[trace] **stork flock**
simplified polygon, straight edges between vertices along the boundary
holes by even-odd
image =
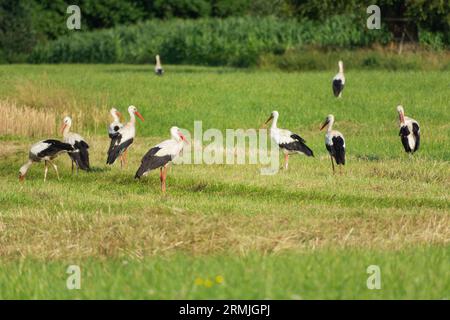
[[[44,180],[46,182],[49,164],[53,167],[59,180],[58,168],[52,161],[60,154],[67,153],[71,160],[73,173],[75,167],[77,174],[79,169],[90,171],[89,152],[89,145],[81,135],[70,131],[72,124],[72,119],[67,115],[63,120],[61,130],[63,141],[52,139],[43,140],[32,145],[29,151],[28,161],[19,169],[19,180],[23,181],[31,165],[38,162],[44,162]],[[166,192],[166,183],[167,167],[181,152],[185,144],[190,144],[177,126],[172,126],[170,130],[171,139],[162,142],[151,148],[143,157],[140,165],[135,174],[135,178],[139,179],[155,169],[160,169],[161,192]],[[130,119],[126,124],[122,124],[120,119],[122,115],[115,107],[109,110],[113,120],[108,127],[108,134],[111,141],[107,154],[106,164],[112,165],[119,157],[121,168],[127,165],[127,152],[134,140],[136,132],[136,115],[141,121],[145,120],[134,105],[129,105],[128,110]],[[301,136],[286,129],[281,129],[277,127],[279,115],[278,111],[273,111],[265,122],[264,126],[271,122],[270,137],[284,153],[284,168],[288,170],[289,155],[296,154],[303,154],[309,157],[313,157],[314,153],[306,144],[305,140]],[[330,113],[321,125],[320,130],[326,129],[325,140],[325,146],[329,154],[333,173],[335,172],[335,164],[341,168],[346,164],[346,152],[345,139],[342,133],[332,129],[336,118]],[[417,121],[404,115],[404,107],[398,104],[397,109],[400,130],[399,134],[405,152],[412,154],[418,150],[420,145],[420,127]],[[335,97],[342,98],[345,82],[343,61],[338,62],[339,71],[332,80],[332,90]],[[159,55],[156,56],[155,75],[163,76],[164,71],[162,67]]]

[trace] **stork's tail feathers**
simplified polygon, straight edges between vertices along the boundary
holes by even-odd
[[[71,158],[76,164],[78,168],[86,171],[90,171],[90,167],[89,154],[88,150],[89,146],[85,141],[79,141],[75,142],[74,147],[75,151],[73,152],[69,152],[69,155]]]
[[[302,147],[301,153],[302,152],[306,155],[312,157],[314,157],[314,153],[313,152],[306,144],[302,143],[299,143],[303,146]]]

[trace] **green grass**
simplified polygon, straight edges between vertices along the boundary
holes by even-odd
[[[43,183],[43,165],[33,165],[24,185],[17,182],[18,169],[26,160],[29,145],[42,137],[0,136],[0,298],[320,298],[414,298],[437,299],[448,298],[450,283],[448,275],[450,224],[450,148],[448,72],[365,72],[348,70],[344,97],[338,101],[331,95],[330,80],[336,71],[297,73],[167,66],[164,78],[154,77],[150,66],[106,65],[96,66],[76,65],[0,66],[0,100],[11,100],[63,118],[67,113],[74,117],[75,129],[90,141],[93,172],[70,175],[70,160],[64,155],[56,160],[63,180],[58,181],[51,170],[47,183]],[[161,196],[157,171],[138,182],[133,177],[141,158],[150,146],[168,137],[168,128],[174,124],[192,131],[194,120],[203,120],[203,128],[258,128],[274,108],[280,112],[279,125],[299,133],[315,152],[316,158],[291,157],[289,170],[270,176],[259,175],[260,165],[177,165],[168,170],[168,195]],[[121,171],[118,165],[108,169],[104,164],[108,140],[105,134],[111,105],[123,110],[130,104],[135,104],[147,120],[138,124],[136,140],[129,152],[129,167]],[[346,135],[349,162],[341,174],[332,175],[319,124],[329,112],[336,116],[336,128]],[[404,153],[398,136],[396,106],[403,103],[407,114],[417,119],[422,127],[422,147],[416,155],[409,157]],[[83,270],[82,291],[65,290],[65,270],[68,264],[79,264]],[[382,290],[366,289],[366,267],[371,264],[379,265],[382,272]],[[209,288],[195,284],[195,278],[212,279],[219,274],[226,280]]]
[[[1,299],[17,298],[26,299],[93,299],[226,299],[232,297],[238,299],[390,299],[398,298],[409,299],[448,299],[450,290],[448,269],[449,251],[442,247],[408,249],[397,252],[337,251],[323,251],[314,253],[286,254],[263,256],[253,254],[240,258],[233,256],[212,256],[195,258],[184,255],[165,257],[147,258],[140,260],[129,258],[98,261],[90,259],[81,261],[75,260],[42,262],[31,260],[23,260],[18,263],[7,263],[0,266]],[[68,290],[66,286],[68,265],[79,265],[81,272],[81,290]],[[367,288],[367,266],[379,265],[381,274],[381,290]]]

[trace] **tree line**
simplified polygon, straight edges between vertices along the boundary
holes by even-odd
[[[359,15],[363,20],[366,16],[367,5],[374,4],[380,5],[382,17],[387,22],[387,26],[394,36],[401,30],[406,30],[412,40],[422,31],[428,42],[440,45],[448,45],[450,41],[450,2],[438,0],[372,0],[368,1],[352,0],[345,1],[323,0],[69,0],[1,0],[0,5],[0,62],[20,62],[26,60],[35,47],[70,34],[65,22],[68,16],[66,10],[69,5],[76,4],[82,9],[82,32],[132,25],[155,19],[169,20],[174,18],[193,19],[240,17],[258,17],[273,16],[283,19],[305,20],[320,22],[329,19],[333,16]]]

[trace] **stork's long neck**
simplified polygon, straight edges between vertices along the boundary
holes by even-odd
[[[334,123],[334,119],[331,119],[329,123],[327,128],[327,132],[331,132],[332,130],[333,125]]]
[[[399,120],[401,125],[404,125],[405,123],[405,117],[403,112],[399,112]]]
[[[344,72],[344,68],[343,63],[339,63],[339,73],[343,74]]]
[[[21,174],[24,176],[25,176],[30,167],[33,163],[33,162],[30,158],[20,169]]]
[[[115,123],[119,122],[119,118],[115,113],[111,113],[111,114],[113,118],[113,122]]]
[[[276,129],[277,127],[278,114],[276,114],[273,116],[273,120],[271,125],[271,129]]]
[[[66,136],[70,131],[70,129],[71,125],[66,125],[64,128],[63,132],[63,136]]]
[[[156,56],[156,67],[161,67],[160,58],[159,56]]]
[[[130,117],[129,124],[130,124],[134,126],[135,125],[136,119],[134,112],[129,112]]]

